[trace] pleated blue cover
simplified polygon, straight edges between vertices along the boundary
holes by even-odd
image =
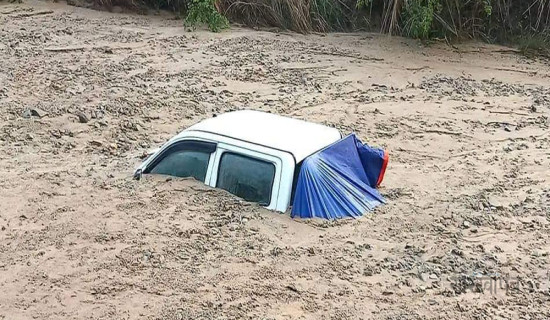
[[[383,175],[387,158],[383,150],[370,147],[362,142],[354,135],[350,135],[328,147],[310,156],[303,161],[297,184],[291,213],[292,217],[334,219],[350,217],[357,218],[381,204],[386,202],[376,188]]]

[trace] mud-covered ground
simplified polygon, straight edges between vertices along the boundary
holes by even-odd
[[[93,11],[54,3],[0,4],[0,319],[469,319],[550,319],[550,133],[550,61],[528,59],[507,48],[476,43],[451,46],[436,43],[427,47],[416,41],[371,34],[302,35],[256,31],[235,27],[221,34],[184,30],[182,22],[166,16],[141,16]],[[391,151],[391,158],[382,190],[389,203],[361,219],[332,222],[296,220],[243,202],[230,195],[189,180],[130,179],[140,156],[196,121],[234,109],[257,109],[326,124]]]

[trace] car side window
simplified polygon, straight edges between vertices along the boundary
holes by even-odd
[[[145,173],[161,174],[179,177],[192,177],[202,182],[205,182],[209,162],[211,154],[215,151],[216,145],[212,143],[197,141],[182,141],[171,146],[166,150],[149,166]]]
[[[275,173],[275,167],[273,163],[268,162],[235,153],[226,152],[221,157],[219,167],[216,187],[223,189],[247,201],[259,203],[265,206],[269,205],[271,201],[271,196]]]

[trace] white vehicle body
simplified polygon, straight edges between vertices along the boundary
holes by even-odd
[[[213,187],[218,187],[218,176],[223,155],[230,154],[237,155],[270,164],[274,167],[269,202],[263,204],[269,209],[284,212],[289,208],[292,195],[293,183],[297,176],[295,171],[299,163],[310,155],[341,139],[341,134],[337,129],[304,121],[257,111],[237,111],[223,114],[219,116],[205,120],[194,125],[172,138],[142,164],[136,171],[137,176],[150,171],[152,165],[157,165],[165,153],[172,147],[178,144],[201,142],[215,144],[215,149],[211,150],[203,183]]]

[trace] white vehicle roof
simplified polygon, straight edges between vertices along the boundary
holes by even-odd
[[[318,124],[258,111],[247,110],[230,112],[199,122],[184,131],[196,131],[207,132],[224,136],[288,152],[292,154],[297,163],[319,150],[341,139],[341,134],[337,129]]]

